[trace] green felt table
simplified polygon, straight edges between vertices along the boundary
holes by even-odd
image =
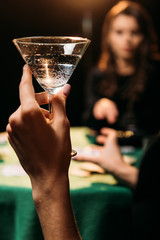
[[[92,174],[91,176],[87,177],[70,176],[70,187],[72,203],[78,226],[83,240],[101,240],[105,239],[109,240],[129,238],[130,230],[130,221],[131,207],[133,194],[131,189],[118,182],[111,174]],[[28,176],[21,172],[15,177],[14,170],[7,176],[4,172],[5,167],[20,167],[16,156],[8,143],[0,145],[0,240],[41,240],[43,237],[40,225],[32,198],[31,186]],[[76,147],[83,147],[89,144],[91,139],[87,138],[89,129],[85,127],[71,127],[71,136],[73,148]],[[141,158],[142,150],[137,148],[134,153],[130,154],[136,158],[136,165],[138,166]],[[78,163],[72,160],[70,168],[77,166]],[[53,229],[54,227],[54,221],[53,223]]]

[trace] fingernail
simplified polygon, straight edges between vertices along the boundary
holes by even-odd
[[[23,70],[26,70],[28,66],[26,63],[23,67]]]
[[[71,88],[72,87],[68,84],[66,84],[63,88],[63,94],[66,96],[68,96],[70,92]]]

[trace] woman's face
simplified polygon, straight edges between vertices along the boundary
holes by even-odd
[[[127,60],[134,59],[135,54],[143,40],[143,36],[139,29],[138,23],[134,17],[121,14],[114,19],[111,24],[107,39],[107,42],[111,48],[115,56],[116,57]]]

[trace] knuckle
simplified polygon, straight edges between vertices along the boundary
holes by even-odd
[[[69,118],[64,118],[62,121],[63,126],[67,128],[71,127],[70,126],[70,123],[68,119]]]
[[[9,118],[8,123],[9,121],[9,125],[13,128],[16,128],[17,126],[17,121],[13,113]]]
[[[70,128],[70,123],[68,119],[69,118],[66,118],[65,125],[67,128]]]
[[[39,117],[39,112],[38,108],[32,105],[26,105],[28,106],[23,106],[22,113],[22,120],[25,122],[27,122],[31,120],[37,119],[38,115]]]
[[[116,130],[112,130],[112,135],[115,140],[118,136],[118,132]]]
[[[64,118],[59,119],[59,122],[60,126],[61,126],[66,129],[69,129],[70,127],[70,123],[67,117],[62,117]]]
[[[62,99],[59,97],[61,96],[55,95],[53,101],[54,99],[54,103],[57,104],[62,104]]]

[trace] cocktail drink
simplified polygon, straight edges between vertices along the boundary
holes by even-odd
[[[82,57],[90,42],[88,39],[79,37],[62,37],[42,36],[42,37],[39,36],[35,37],[27,37],[14,39],[13,42],[19,51],[24,60],[29,66],[34,76],[43,89],[47,92],[49,97],[52,94],[56,94],[58,90],[64,86],[68,81],[81,58]],[[49,103],[49,109],[51,114],[51,107]]]

